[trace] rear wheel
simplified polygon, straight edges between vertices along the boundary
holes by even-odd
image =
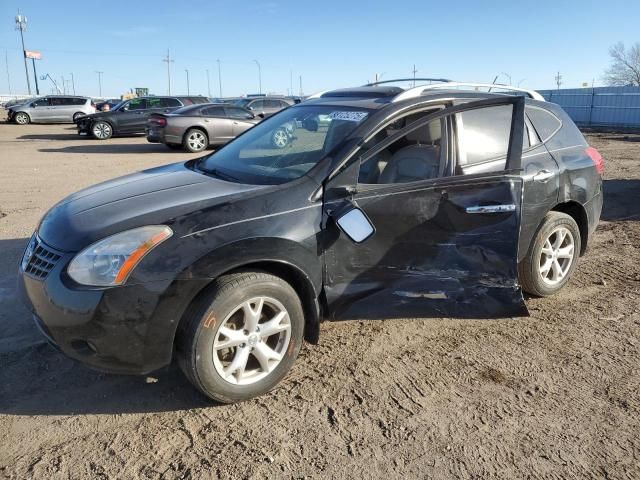
[[[552,211],[546,215],[532,242],[527,255],[518,266],[519,278],[523,290],[533,295],[540,296],[548,296],[557,293],[567,282],[575,269],[581,246],[581,240],[579,227],[571,216],[564,213]]]
[[[30,118],[28,114],[24,112],[19,112],[15,115],[14,119],[17,124],[21,125],[25,125],[30,123]]]
[[[110,138],[113,133],[112,126],[108,123],[104,121],[96,121],[92,126],[91,131],[94,138],[101,140],[105,140]]]
[[[80,112],[75,112],[72,118],[74,123],[79,119],[82,117],[87,116],[84,113]]]
[[[209,144],[209,140],[207,134],[201,130],[193,128],[187,131],[184,137],[183,145],[186,150],[190,152],[200,152],[206,149]]]
[[[299,352],[302,342],[304,322],[302,306],[294,289],[281,278],[262,272],[244,272],[224,276],[216,280],[208,296],[204,295],[191,307],[184,320],[177,338],[177,350],[180,366],[191,382],[206,395],[219,402],[230,403],[247,400],[271,390],[288,372]]]

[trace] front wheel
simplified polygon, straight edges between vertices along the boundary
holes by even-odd
[[[30,118],[28,114],[24,112],[19,112],[15,115],[14,119],[17,124],[21,125],[25,125],[30,123]]]
[[[575,269],[581,247],[581,239],[579,227],[571,216],[564,213],[552,211],[546,215],[533,240],[525,258],[518,266],[519,279],[523,290],[533,295],[543,297],[555,294],[566,284]]]
[[[301,303],[294,289],[283,279],[266,273],[257,271],[225,275],[214,282],[209,295],[204,295],[194,303],[185,317],[177,338],[177,350],[180,366],[191,382],[206,395],[215,400],[224,403],[244,401],[269,391],[285,376],[293,364],[300,350],[303,336],[304,318]]]
[[[98,121],[93,124],[91,131],[95,139],[104,140],[108,139],[112,136],[113,132],[111,125],[109,123],[102,121]]]

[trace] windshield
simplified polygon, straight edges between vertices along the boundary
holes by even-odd
[[[340,144],[369,114],[369,110],[347,107],[302,105],[292,108],[286,109],[256,125],[241,136],[213,154],[200,160],[197,168],[226,180],[251,184],[281,184],[300,177],[305,174],[332,150]]]

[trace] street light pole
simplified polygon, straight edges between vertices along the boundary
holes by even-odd
[[[168,84],[168,94],[171,95],[171,79],[170,68],[170,64],[174,62],[174,60],[170,58],[170,53],[168,48],[167,51],[167,55],[162,61],[167,63]]]
[[[262,93],[261,84],[261,66],[258,60],[254,60],[258,68],[259,89],[259,92],[257,93],[261,94]]]
[[[75,87],[74,75],[75,74],[71,73],[71,79],[73,91],[74,96],[76,94]]]
[[[186,74],[187,88],[187,94],[190,95],[190,90],[189,77],[189,73],[188,69],[185,69]]]
[[[96,71],[97,75],[98,73],[99,89],[99,96],[102,97],[102,90],[101,81],[101,77],[104,72],[102,71]]]
[[[207,78],[207,85],[208,97],[211,97],[210,82],[209,70],[207,68],[206,72]]]
[[[222,90],[221,71],[221,64],[220,59],[217,59],[218,70],[219,84],[219,95],[221,99],[222,97]]]
[[[26,16],[21,15],[19,10],[18,15],[15,17],[16,29],[20,31],[22,45],[24,64],[27,84],[28,90],[29,95],[31,95],[31,89],[28,71],[26,52],[24,44],[24,38],[23,33],[27,27],[27,20]]]

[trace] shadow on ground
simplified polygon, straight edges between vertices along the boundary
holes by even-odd
[[[601,219],[607,221],[636,220],[640,220],[640,180],[636,179],[612,179],[603,181],[604,203]]]
[[[127,144],[119,143],[104,142],[88,139],[86,144],[57,148],[45,148],[39,149],[40,152],[53,153],[90,154],[143,154],[147,153],[156,154],[186,154],[186,152],[179,150],[172,150],[162,144],[147,143],[145,139],[144,143]]]

